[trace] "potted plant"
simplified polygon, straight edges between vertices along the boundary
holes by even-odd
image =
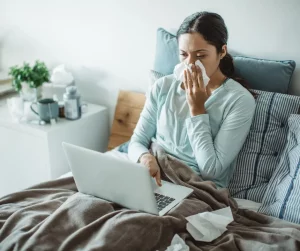
[[[19,92],[24,101],[33,101],[37,100],[42,97],[42,92],[41,88],[44,83],[49,81],[49,75],[50,77],[49,71],[44,62],[36,61],[32,68],[28,63],[24,62],[23,66],[14,66],[10,68],[9,76],[12,76],[12,84],[15,90]]]

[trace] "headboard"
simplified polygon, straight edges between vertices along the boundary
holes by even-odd
[[[133,133],[133,131],[137,123],[144,105],[146,99],[145,94],[141,93],[125,91],[120,90],[119,94],[112,127],[108,146],[108,150],[110,150],[129,140]]]

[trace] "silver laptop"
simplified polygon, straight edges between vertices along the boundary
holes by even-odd
[[[163,181],[161,188],[157,185],[155,180],[151,177],[147,168],[140,164],[134,163],[130,161],[123,160],[84,148],[66,143],[62,143],[69,165],[71,169],[79,192],[91,195],[110,201],[117,203],[127,208],[141,211],[162,216],[193,192],[193,189]]]

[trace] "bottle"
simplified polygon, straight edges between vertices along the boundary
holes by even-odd
[[[64,104],[64,114],[66,119],[75,120],[80,118],[81,116],[81,112],[80,95],[77,90],[77,87],[75,86],[69,86],[67,87],[66,88],[66,92],[63,96]]]
[[[58,102],[59,108],[59,117],[61,118],[65,118],[64,106],[64,102],[63,101],[59,101],[61,102]]]

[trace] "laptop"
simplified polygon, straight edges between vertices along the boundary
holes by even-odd
[[[127,208],[161,216],[165,214],[171,209],[192,193],[192,189],[182,186],[173,184],[162,180],[162,187],[157,186],[155,179],[150,176],[148,168],[138,163],[120,159],[98,152],[67,143],[63,142],[62,145],[72,172],[77,187],[79,192],[87,194],[122,205]]]

